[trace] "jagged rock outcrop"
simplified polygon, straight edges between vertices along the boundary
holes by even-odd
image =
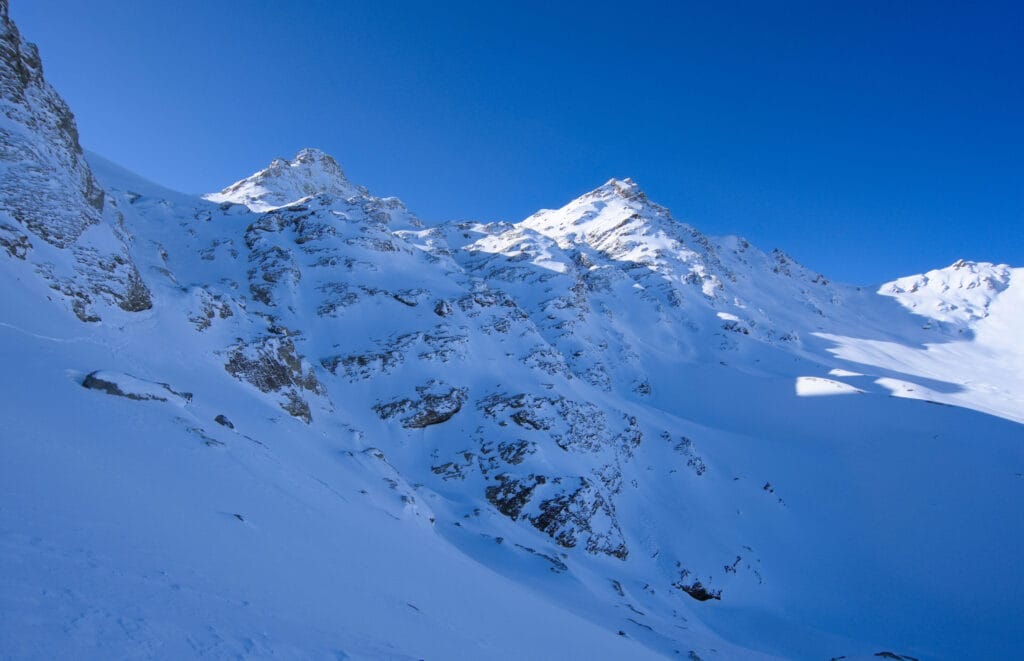
[[[100,222],[104,204],[104,193],[95,180],[83,156],[74,117],[66,103],[45,80],[38,50],[35,45],[23,41],[17,28],[9,18],[7,0],[0,1],[0,110],[5,120],[0,127],[0,162],[3,166],[0,193],[0,210],[37,237],[60,248],[70,247],[87,228]],[[3,233],[10,235],[13,229],[7,226]]]
[[[382,419],[399,418],[403,427],[410,429],[418,429],[446,422],[461,410],[468,396],[468,389],[461,387],[454,387],[437,380],[432,380],[416,388],[417,397],[413,398],[403,398],[375,405],[374,409]]]
[[[333,157],[317,149],[306,148],[299,151],[293,159],[277,158],[266,168],[217,192],[204,196],[212,202],[242,204],[257,212],[263,212],[300,203],[311,197],[327,196],[360,204],[368,217],[376,222],[390,223],[396,228],[418,228],[423,226],[396,197],[378,198],[371,196],[366,188],[351,183]]]
[[[37,47],[24,41],[8,14],[7,0],[0,4],[0,145],[0,245],[10,258],[32,261],[36,271],[49,281],[51,288],[66,297],[75,315],[83,321],[97,321],[101,318],[96,303],[102,301],[129,312],[148,310],[152,305],[150,293],[130,255],[126,244],[131,240],[117,209],[105,203],[105,196],[83,156],[74,117],[66,103],[45,80]],[[58,250],[32,255],[41,248],[33,243],[32,236]],[[84,236],[91,227],[93,236]]]
[[[311,408],[303,393],[318,395],[324,394],[325,390],[317,378],[311,366],[297,353],[293,341],[286,335],[260,337],[248,342],[240,342],[229,349],[224,369],[233,376],[254,386],[263,393],[278,393],[283,396],[279,406],[291,415],[308,423],[312,420]]]

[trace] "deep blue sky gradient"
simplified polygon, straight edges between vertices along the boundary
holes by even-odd
[[[85,146],[163,185],[191,192],[213,191],[307,145],[334,153],[351,179],[382,195],[398,195],[427,222],[451,219],[521,219],[541,207],[556,207],[613,177],[634,177],[653,199],[708,234],[741,234],[766,250],[777,246],[832,278],[866,285],[948,264],[960,257],[1024,266],[1024,3],[943,2],[618,2],[361,2],[238,0],[125,1],[11,0],[11,13],[28,39],[39,44],[48,78],[72,105]]]

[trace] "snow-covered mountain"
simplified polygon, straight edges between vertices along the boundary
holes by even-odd
[[[0,653],[13,658],[807,658],[1004,658],[1021,648],[1024,439],[1024,269],[967,262],[868,289],[834,283],[779,251],[763,252],[739,237],[708,237],[651,201],[632,180],[612,180],[558,209],[541,211],[520,222],[454,222],[426,228],[397,198],[376,196],[349,181],[333,157],[309,148],[203,198],[168,191],[80,148],[71,112],[43,78],[37,52],[22,41],[1,0],[0,246],[3,429],[0,465]]]

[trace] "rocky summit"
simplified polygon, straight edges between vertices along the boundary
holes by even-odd
[[[1024,268],[966,261],[868,288],[834,282],[779,250],[763,251],[739,237],[709,237],[651,200],[632,179],[613,179],[559,208],[542,210],[519,222],[452,222],[426,226],[395,197],[378,197],[349,180],[333,156],[308,148],[202,198],[167,190],[81,149],[72,112],[44,78],[39,52],[22,38],[0,0],[0,338],[4,353],[0,414],[0,655],[16,658],[604,658],[613,659],[1010,658],[1024,646],[1019,620],[1024,571],[1018,560],[1024,499]]]

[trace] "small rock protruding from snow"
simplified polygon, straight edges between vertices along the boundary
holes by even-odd
[[[104,392],[109,395],[117,396],[139,401],[153,400],[158,401],[173,401],[182,406],[192,401],[192,394],[187,392],[178,392],[165,383],[148,381],[123,373],[104,370],[98,370],[90,373],[85,377],[81,384],[84,388]]]

